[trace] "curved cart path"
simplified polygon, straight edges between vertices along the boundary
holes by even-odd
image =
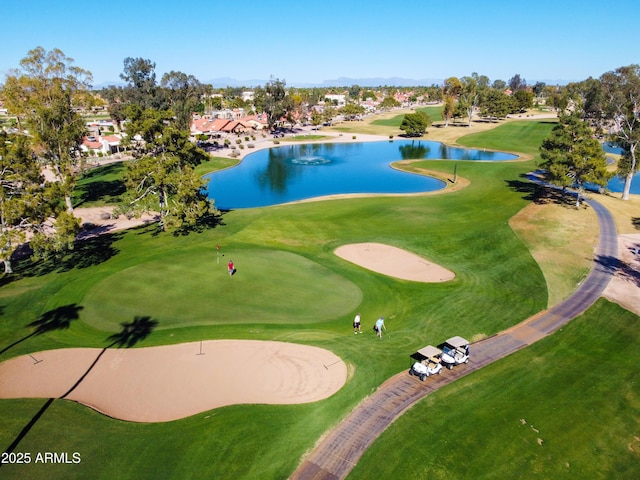
[[[365,400],[315,447],[291,476],[291,480],[343,479],[348,475],[365,451],[390,424],[417,401],[443,386],[453,381],[538,341],[564,325],[590,307],[601,295],[616,269],[618,258],[618,243],[615,223],[609,212],[600,204],[594,201],[587,201],[597,213],[600,225],[599,245],[596,254],[594,267],[583,283],[572,295],[559,305],[539,313],[521,323],[502,332],[472,345],[470,363],[448,370],[423,382],[403,371],[382,384],[376,392]]]

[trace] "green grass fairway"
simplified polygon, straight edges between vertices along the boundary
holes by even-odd
[[[372,125],[390,127],[399,127],[404,119],[404,114],[400,115],[397,115],[391,118],[375,120],[371,123]],[[442,106],[435,107],[421,107],[414,109],[417,111],[422,111],[429,115],[432,121],[435,122],[442,121]]]
[[[553,121],[506,121],[496,128],[459,140],[465,146],[519,152],[525,160],[512,162],[416,161],[405,168],[437,171],[451,179],[454,171],[471,183],[464,189],[432,195],[340,199],[222,212],[215,227],[186,235],[163,234],[150,225],[83,243],[62,259],[33,263],[27,259],[14,261],[15,275],[0,277],[0,361],[50,348],[105,347],[136,318],[151,318],[132,348],[214,339],[279,340],[327,348],[345,360],[350,371],[346,386],[328,399],[303,405],[237,405],[204,412],[170,423],[140,424],[115,420],[68,400],[28,399],[0,400],[0,447],[4,450],[13,444],[16,452],[79,452],[80,464],[1,465],[2,479],[169,479],[204,478],[243,480],[288,478],[304,456],[332,428],[391,376],[406,370],[415,349],[458,335],[476,340],[508,328],[546,308],[549,296],[545,276],[530,251],[552,247],[554,256],[584,241],[584,237],[568,229],[566,241],[553,243],[541,235],[524,238],[511,228],[510,220],[536,199],[537,190],[523,176],[537,165],[539,143],[552,129]],[[603,300],[578,319],[534,346],[449,385],[418,403],[397,420],[362,458],[349,478],[438,479],[640,478],[640,396],[637,383],[639,317]],[[456,273],[453,281],[435,284],[404,281],[377,274],[339,258],[333,252],[340,244],[380,242],[416,253]],[[78,202],[85,206],[110,200],[109,183],[120,178],[114,166],[91,172],[78,190]],[[557,262],[555,278],[576,278],[576,262]],[[233,165],[237,160],[215,158],[198,168],[198,174]],[[384,315],[388,331],[381,342],[370,329],[377,318]],[[352,320],[357,310],[362,313],[363,335],[353,335]],[[230,279],[225,268],[229,258],[237,265],[237,275]],[[260,369],[247,358],[246,364],[221,367]],[[365,125],[372,130],[385,131],[385,127]],[[520,228],[534,228],[522,219]]]
[[[79,207],[112,205],[120,202],[120,196],[125,193],[126,187],[123,178],[125,167],[123,163],[113,163],[98,167],[87,171],[79,181],[73,196],[74,207]]]
[[[521,152],[534,156],[538,154],[538,147],[551,130],[558,122],[554,119],[547,119],[539,121],[516,121],[507,123],[499,126],[494,129],[487,132],[477,133],[467,135],[459,139],[457,143],[463,146],[472,147],[480,147],[488,149],[515,152]]]
[[[352,473],[349,479],[391,478],[468,479],[550,479],[596,478],[637,479],[640,474],[640,397],[637,369],[640,360],[638,316],[602,299],[594,307],[560,331],[532,346],[467,377],[427,397],[397,420],[365,454]]]
[[[249,249],[217,256],[209,252],[201,256],[191,252],[168,259],[143,263],[116,273],[95,284],[82,301],[81,320],[100,330],[118,331],[121,323],[130,321],[137,316],[149,316],[158,322],[158,329],[203,325],[271,323],[294,324],[316,323],[333,319],[351,312],[361,303],[362,293],[355,284],[324,267],[301,256],[286,252]],[[233,259],[237,272],[232,279],[227,272],[227,261]],[[331,302],[321,301],[331,297]]]

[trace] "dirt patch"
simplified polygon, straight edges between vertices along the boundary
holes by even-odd
[[[445,282],[456,278],[454,273],[417,255],[397,247],[376,243],[359,243],[346,245],[337,248],[334,253],[344,259],[369,270],[389,276],[406,280],[429,283]]]
[[[546,281],[548,292],[548,307],[554,306],[571,295],[588,274],[593,264],[593,255],[599,239],[599,228],[596,214],[590,207],[576,210],[574,206],[563,205],[551,201],[547,203],[541,202],[531,203],[510,219],[509,225],[525,244],[541,269]]]
[[[111,206],[102,206],[104,207],[74,208],[74,216],[80,218],[83,228],[77,239],[82,239],[94,237],[100,234],[109,233],[159,221],[159,215],[155,213],[145,214],[137,218],[136,217],[128,218],[123,215],[114,218],[113,214],[115,207]]]
[[[616,303],[640,316],[640,234],[626,234],[618,236],[619,264],[615,274],[603,293],[603,296],[609,300]]]
[[[592,209],[585,207],[576,212],[575,207],[542,202],[529,204],[508,222],[518,236],[523,240],[543,272],[549,292],[549,307],[557,304],[569,296],[586,277],[593,266],[593,257],[599,238],[599,229],[596,215]],[[603,293],[604,297],[639,315],[640,315],[640,234],[629,233],[618,235],[619,264],[614,276]],[[602,203],[612,214],[620,231],[634,230],[633,219],[638,217],[637,208],[640,204],[640,196],[634,195],[626,203],[615,197],[598,195],[593,198]]]
[[[188,343],[168,346],[126,349],[107,349],[83,348],[42,351],[14,358],[0,364],[0,398],[65,398],[79,402],[114,418],[137,422],[158,422],[175,420],[219,407],[236,404],[292,404],[312,402],[327,398],[337,392],[347,381],[347,366],[338,356],[322,348],[284,342],[221,340]]]
[[[621,193],[613,193],[605,195],[594,195],[593,198],[606,207],[613,216],[616,222],[617,231],[621,234],[631,233],[632,234],[640,231],[640,195],[631,193],[628,200],[621,200]]]

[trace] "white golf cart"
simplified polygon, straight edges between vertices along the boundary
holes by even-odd
[[[423,382],[429,375],[440,374],[442,367],[440,360],[440,356],[442,352],[439,348],[429,345],[411,355],[411,359],[415,361],[409,370],[408,374],[418,376]]]
[[[448,339],[440,346],[442,349],[441,361],[448,369],[452,369],[456,365],[469,362],[469,342],[465,339],[459,336],[455,336]]]

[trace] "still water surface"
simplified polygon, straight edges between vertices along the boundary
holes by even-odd
[[[340,194],[398,194],[434,191],[444,188],[444,182],[430,177],[398,171],[390,166],[392,162],[404,159],[434,159],[488,161],[515,160],[516,155],[499,152],[452,147],[431,141],[394,140],[394,141],[286,145],[258,151],[246,156],[238,166],[208,175],[208,194],[219,210],[269,206],[316,197]]]

